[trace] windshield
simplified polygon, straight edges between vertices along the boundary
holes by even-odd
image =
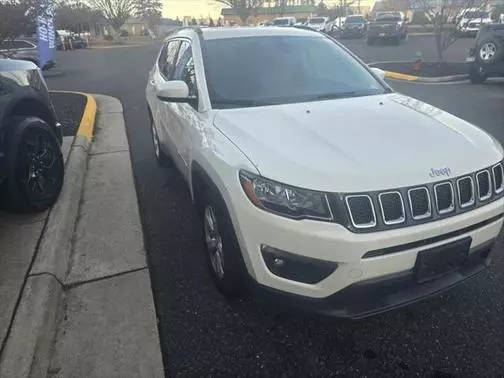
[[[206,75],[213,108],[268,105],[321,100],[333,98],[371,95],[384,93],[385,89],[363,66],[336,44],[327,38],[318,36],[281,36],[275,37],[268,36],[264,37],[235,38],[211,40],[206,41],[205,58]]]
[[[396,13],[392,13],[388,14],[379,14],[376,18],[377,21],[401,21],[402,19],[400,14]]]
[[[346,23],[364,23],[365,21],[364,17],[360,16],[350,16],[346,18]]]
[[[309,23],[312,24],[317,24],[324,23],[325,21],[325,19],[323,18],[313,18],[309,20]]]
[[[289,23],[289,19],[275,19],[272,24],[277,26],[280,25],[288,25]]]
[[[468,11],[470,12],[466,12],[464,15],[465,18],[484,18],[488,17],[489,13],[488,12],[476,11]]]

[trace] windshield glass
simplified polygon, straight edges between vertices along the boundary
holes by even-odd
[[[289,19],[276,19],[273,21],[273,25],[288,25],[289,23]]]
[[[214,108],[267,105],[321,100],[335,98],[371,95],[384,93],[385,89],[363,66],[336,44],[325,37],[272,36],[262,37],[236,38],[207,40],[205,51],[205,68],[211,101]]]
[[[401,21],[402,18],[401,18],[400,14],[396,13],[389,13],[387,14],[379,14],[376,19],[378,21]]]
[[[470,12],[466,12],[464,16],[466,18],[484,18],[488,17],[489,13],[488,12],[476,11],[468,11]]]
[[[360,16],[350,16],[346,18],[346,23],[364,23],[365,21],[364,17]]]
[[[312,24],[317,24],[324,23],[325,21],[325,19],[323,18],[313,18],[309,20],[309,23]]]

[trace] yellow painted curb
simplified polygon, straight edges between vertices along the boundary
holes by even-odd
[[[96,116],[97,108],[96,102],[93,96],[85,93],[80,92],[68,91],[50,91],[57,93],[72,93],[82,95],[86,97],[87,101],[79,127],[76,136],[85,136],[90,141],[91,141],[93,134]]]
[[[393,79],[411,81],[416,81],[420,78],[417,76],[409,75],[395,72],[387,71],[385,71],[385,77]]]

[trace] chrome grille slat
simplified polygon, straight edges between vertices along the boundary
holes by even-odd
[[[408,189],[408,196],[412,218],[415,220],[420,220],[428,218],[431,216],[431,201],[429,192],[426,187],[420,187],[416,188]],[[421,195],[420,192],[425,192],[425,199],[426,211],[422,213],[422,212],[418,213],[418,214],[414,211],[418,208],[417,204],[421,206],[421,205],[425,205],[424,204],[421,198],[415,198],[419,195]],[[411,196],[416,193],[420,193],[414,198]]]
[[[434,185],[434,190],[436,206],[437,210],[440,215],[448,213],[454,210],[455,206],[454,205],[454,194],[453,187],[451,182],[444,182],[439,184]],[[445,202],[446,199],[448,202],[447,204],[439,202]],[[448,188],[450,192],[445,192]]]
[[[465,208],[471,206],[475,203],[474,188],[473,180],[471,176],[465,176],[457,180],[457,190],[458,194],[459,204],[461,208]],[[467,185],[469,185],[470,193],[470,197],[464,201],[467,194],[465,192],[467,189]]]
[[[476,177],[478,189],[478,197],[480,201],[484,201],[490,198],[492,194],[492,192],[490,182],[490,174],[488,170],[484,170],[482,171],[477,173]]]
[[[368,195],[350,195],[345,197],[346,204],[348,209],[352,224],[356,228],[362,229],[366,228],[375,227],[376,225],[376,216],[374,208],[371,197]],[[363,219],[368,215],[369,219]],[[368,209],[365,209],[367,205]],[[368,214],[362,214],[364,213],[370,213]]]
[[[504,171],[503,167],[501,163],[499,163],[492,168],[494,186],[494,190],[496,194],[497,194],[501,193],[504,189]]]
[[[384,192],[379,194],[379,200],[382,217],[383,221],[386,225],[390,225],[402,223],[405,221],[405,212],[403,200],[400,192],[396,191],[392,191],[388,192]],[[392,207],[397,206],[400,205],[400,214],[395,217],[392,213],[398,210]],[[385,200],[387,202],[384,204]]]

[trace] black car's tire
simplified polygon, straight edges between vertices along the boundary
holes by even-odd
[[[478,45],[476,53],[476,58],[479,63],[483,65],[491,65],[496,62],[501,61],[504,57],[504,42],[494,37],[489,37],[483,39]]]
[[[486,73],[483,68],[483,67],[475,65],[471,65],[469,73],[469,76],[471,83],[476,84],[480,84],[484,82],[487,78],[488,77]]]
[[[246,292],[246,269],[232,222],[223,199],[213,188],[209,188],[202,194],[202,198],[198,202],[200,205],[200,213],[202,218],[203,228],[204,245],[210,270],[213,278],[219,291],[225,296],[231,298],[243,297]]]
[[[7,121],[8,129],[6,135],[6,179],[2,188],[7,198],[6,209],[15,212],[31,212],[44,211],[55,203],[61,191],[64,178],[64,163],[59,142],[50,126],[40,118],[28,116],[24,117],[12,117]]]
[[[396,45],[400,45],[401,40],[401,36],[397,36],[393,38],[393,44]]]
[[[150,120],[151,124],[151,133],[153,144],[155,158],[159,165],[166,167],[169,167],[171,164],[171,160],[165,153],[162,149],[161,146],[158,136],[158,134],[153,120],[151,116]]]

